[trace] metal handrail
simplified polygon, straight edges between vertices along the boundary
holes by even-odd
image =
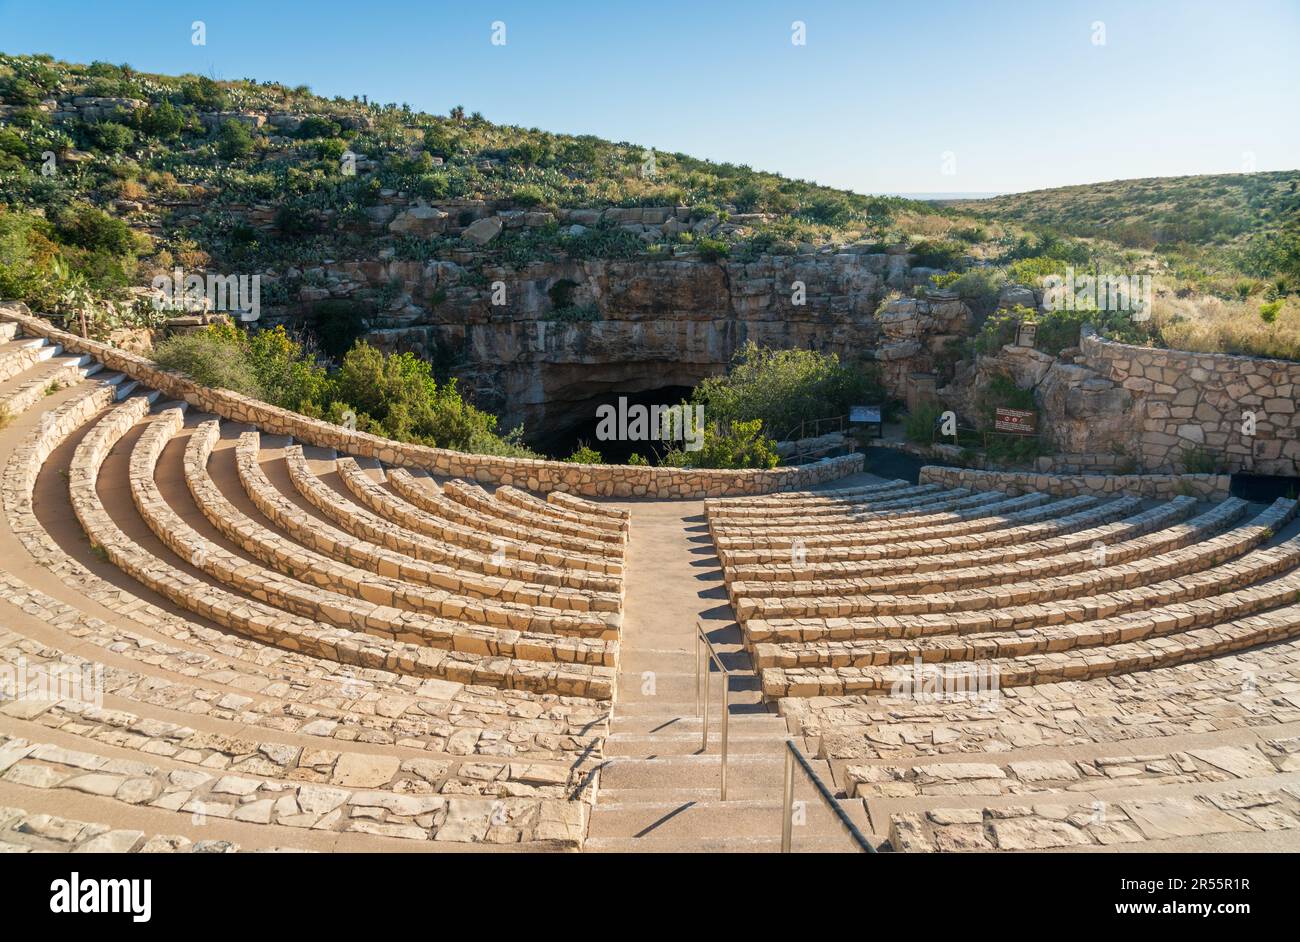
[[[706,754],[708,747],[709,725],[709,703],[710,685],[708,681],[709,663],[715,664],[722,677],[721,766],[720,799],[726,801],[727,795],[730,673],[726,668],[707,636],[703,622],[697,619],[696,656],[696,713],[702,717],[702,739],[701,752]],[[701,710],[701,688],[703,688],[703,704]],[[708,655],[707,660],[702,656],[706,650]]]
[[[787,750],[785,759],[783,804],[784,814],[781,843],[781,853],[791,852],[793,820],[793,773],[796,760],[816,789],[821,798],[830,808],[839,822],[847,831],[861,852],[876,853],[875,849],[854,823],[815,770],[811,766],[792,739],[786,739]]]

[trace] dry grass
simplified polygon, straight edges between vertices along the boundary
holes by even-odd
[[[1266,323],[1260,315],[1261,300],[1227,301],[1209,297],[1191,299],[1157,298],[1152,309],[1152,323],[1167,347],[1180,350],[1251,355],[1300,360],[1300,299],[1290,298],[1285,301],[1273,324]]]

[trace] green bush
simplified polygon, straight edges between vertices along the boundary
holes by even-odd
[[[240,121],[228,120],[221,127],[217,135],[217,152],[223,158],[229,160],[236,160],[251,155],[254,149],[254,142],[250,132]]]
[[[934,434],[935,424],[943,410],[936,404],[924,404],[908,415],[904,423],[904,434],[907,439],[915,443],[929,445],[934,441]]]
[[[545,194],[541,187],[531,184],[525,184],[514,189],[510,194],[510,198],[513,203],[523,207],[530,207],[538,205],[545,201]]]
[[[792,433],[804,421],[846,414],[850,405],[884,401],[884,390],[875,368],[842,364],[836,355],[801,349],[777,350],[761,347],[751,341],[735,352],[728,374],[706,379],[695,388],[691,401],[703,406],[708,421],[724,424],[760,420],[763,427],[780,436]]]
[[[189,115],[167,100],[134,112],[134,121],[137,129],[145,135],[161,138],[171,138],[178,135],[189,126],[191,120]]]
[[[317,115],[312,115],[303,119],[296,133],[299,139],[308,140],[320,138],[335,138],[341,133],[341,126],[336,122]]]
[[[89,126],[87,135],[92,142],[95,149],[110,154],[119,154],[130,148],[134,142],[135,134],[130,128],[118,123],[107,121],[103,121]]]
[[[670,449],[661,459],[661,465],[674,467],[730,469],[759,469],[775,467],[779,461],[775,441],[764,434],[762,421],[757,419],[747,422],[734,422],[724,431],[719,431],[716,425],[706,425],[703,431],[702,447],[698,450],[692,451],[681,448]]]
[[[694,243],[701,258],[706,261],[716,261],[727,257],[730,252],[730,245],[724,240],[701,236],[696,238]]]
[[[967,251],[966,246],[958,242],[952,241],[937,241],[923,240],[910,247],[909,254],[915,255],[915,265],[921,267],[949,269],[955,267],[960,259]]]
[[[591,447],[584,442],[579,444],[578,448],[568,457],[563,460],[570,463],[591,464],[604,464],[604,459],[600,452]]]
[[[264,398],[264,390],[258,380],[246,350],[238,343],[214,331],[200,331],[173,335],[155,346],[152,355],[154,362],[161,368],[179,373],[202,385],[229,390],[259,399]]]

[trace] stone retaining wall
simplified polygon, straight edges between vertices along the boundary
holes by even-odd
[[[1202,448],[1225,463],[1227,470],[1282,475],[1300,475],[1300,412],[1297,408],[1297,393],[1300,389],[1300,363],[1285,360],[1145,348],[1109,341],[1085,327],[1080,345],[1082,362],[1098,374],[1132,395],[1131,427],[1133,453],[1142,468],[1153,472],[1179,469],[1184,450]]]
[[[1111,496],[1125,494],[1166,500],[1183,494],[1209,500],[1222,500],[1229,496],[1230,479],[1229,475],[1149,474],[1108,475],[1092,474],[1077,475],[987,471],[926,465],[920,469],[919,484],[930,483],[976,490],[997,490],[1014,496],[1034,491],[1065,497],[1082,495]]]
[[[326,423],[226,390],[205,387],[157,367],[147,359],[65,332],[30,314],[25,305],[7,301],[0,304],[0,320],[17,322],[26,336],[43,337],[62,345],[66,352],[92,355],[109,369],[122,372],[170,397],[232,421],[247,423],[273,434],[289,435],[302,442],[400,466],[423,469],[441,476],[465,478],[488,484],[506,484],[538,492],[563,491],[590,496],[700,499],[706,497],[762,494],[809,487],[859,472],[863,467],[863,455],[855,453],[802,466],[764,470],[728,470],[570,464],[565,462],[478,455],[400,442]]]

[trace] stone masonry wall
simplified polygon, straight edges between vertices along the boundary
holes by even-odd
[[[1065,497],[1088,495],[1108,497],[1124,494],[1166,500],[1183,494],[1204,499],[1221,500],[1229,496],[1230,477],[1226,475],[1150,474],[1106,475],[1096,474],[1071,475],[1024,472],[999,472],[926,465],[920,469],[919,484],[929,483],[975,490],[996,490],[1015,496],[1033,491]]]
[[[1300,474],[1300,414],[1297,410],[1297,393],[1300,389],[1300,363],[1275,359],[1142,348],[1105,340],[1086,327],[1081,342],[1081,359],[1091,370],[1127,391],[1133,400],[1129,426],[1134,457],[1146,471],[1166,471],[1180,469],[1184,450],[1202,448],[1223,462],[1228,470],[1290,476]],[[1248,414],[1253,414],[1254,427],[1251,435]]]
[[[309,418],[227,390],[204,387],[171,372],[160,370],[150,360],[56,329],[48,322],[30,315],[25,305],[0,301],[0,321],[17,321],[25,335],[48,338],[66,351],[93,356],[111,370],[124,373],[170,397],[232,421],[247,423],[273,434],[289,435],[302,442],[405,467],[424,469],[439,475],[469,479],[484,483],[511,485],[537,492],[562,491],[589,496],[628,496],[682,499],[757,494],[805,488],[863,470],[863,455],[855,453],[802,466],[759,470],[731,470],[592,465],[471,454],[399,442]]]

